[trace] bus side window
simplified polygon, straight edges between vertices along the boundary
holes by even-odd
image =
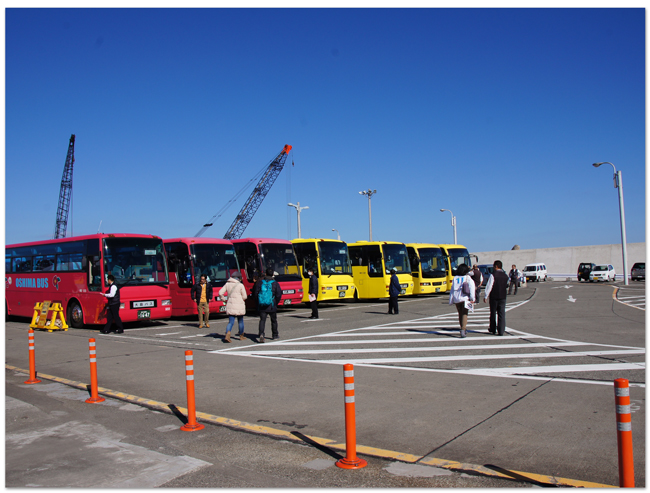
[[[88,270],[88,287],[90,291],[97,291],[101,290],[100,256],[86,256],[83,262]]]

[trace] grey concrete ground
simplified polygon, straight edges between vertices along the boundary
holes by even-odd
[[[340,469],[333,464],[341,456],[333,452],[328,453],[306,444],[298,444],[254,434],[238,432],[225,427],[210,425],[198,432],[184,432],[177,417],[110,398],[99,404],[85,404],[89,392],[74,389],[60,383],[24,384],[27,375],[19,372],[6,371],[6,412],[6,487],[100,487],[148,488],[160,486],[180,488],[189,487],[285,488],[340,487],[522,487],[530,484],[483,476],[473,476],[436,467],[369,458],[367,468],[351,471]]]
[[[55,427],[73,421],[96,423],[115,458],[133,453],[122,442],[167,456],[186,457],[180,466],[190,468],[202,461],[212,464],[178,476],[166,485],[237,485],[283,486],[288,479],[300,486],[380,486],[416,486],[415,481],[464,486],[480,479],[459,474],[422,479],[393,473],[437,465],[439,460],[478,465],[493,471],[525,471],[530,485],[539,476],[552,476],[613,485],[618,485],[614,404],[612,380],[619,377],[629,378],[632,386],[635,473],[637,486],[645,485],[645,311],[615,299],[613,284],[531,283],[508,300],[507,335],[502,338],[486,335],[487,313],[483,304],[470,316],[469,337],[459,340],[456,313],[443,296],[401,300],[399,316],[387,316],[385,302],[322,305],[321,320],[308,321],[309,311],[299,307],[280,314],[280,341],[256,345],[256,318],[246,317],[246,332],[252,339],[223,344],[225,319],[213,319],[209,331],[199,331],[192,319],[129,326],[123,335],[102,336],[92,329],[36,334],[37,371],[79,382],[88,382],[88,337],[97,337],[99,386],[181,407],[185,407],[184,349],[194,349],[198,411],[275,429],[331,440],[333,445],[346,443],[342,399],[342,364],[354,360],[358,444],[367,451],[368,469],[346,472],[330,465],[340,448],[291,443],[211,425],[201,432],[159,431],[161,427],[181,424],[175,415],[133,410],[124,403],[91,405],[72,399],[78,414],[55,416],[47,405],[33,402],[28,396],[45,396],[49,393],[33,389],[42,384],[24,386],[14,371],[7,371],[7,396],[40,408]],[[27,369],[26,321],[12,321],[6,324],[6,364]],[[26,486],[26,463],[10,463],[7,451],[7,478],[20,478]],[[413,465],[377,458],[384,450],[414,456]],[[239,470],[240,464],[248,473],[264,472],[270,484],[259,484]],[[146,455],[143,459],[153,471],[165,462],[165,457]],[[622,289],[617,292],[643,296],[643,282],[640,290]],[[284,470],[279,458],[287,456],[293,472]],[[219,470],[223,477],[207,472],[220,465],[235,475]],[[77,433],[66,439],[81,440]],[[120,425],[126,429],[120,439]]]

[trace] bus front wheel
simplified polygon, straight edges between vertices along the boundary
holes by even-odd
[[[84,325],[83,320],[83,310],[81,306],[78,302],[74,301],[70,303],[68,308],[67,321],[70,326],[74,328],[83,328]]]

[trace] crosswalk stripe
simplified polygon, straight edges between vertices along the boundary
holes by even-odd
[[[479,360],[504,359],[527,359],[544,358],[567,357],[594,356],[617,355],[625,355],[644,354],[646,350],[618,350],[614,351],[592,351],[552,353],[520,353],[492,355],[469,355],[447,356],[422,357],[400,358],[380,358],[345,360],[346,363],[355,364],[387,363],[424,362],[458,361]],[[316,362],[323,362],[323,360],[312,360]],[[263,356],[261,353],[256,356]]]

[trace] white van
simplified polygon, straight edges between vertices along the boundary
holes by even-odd
[[[545,264],[541,263],[535,263],[526,265],[523,271],[526,281],[541,281],[539,280],[547,281],[547,269]]]

